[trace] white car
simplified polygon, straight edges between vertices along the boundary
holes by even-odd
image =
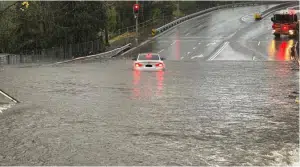
[[[165,58],[161,58],[159,54],[155,53],[140,53],[137,57],[132,59],[133,61],[133,68],[134,70],[149,71],[158,71],[165,70],[165,65],[163,61],[164,59]]]

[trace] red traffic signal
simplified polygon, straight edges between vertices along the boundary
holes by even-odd
[[[133,12],[136,14],[140,13],[139,12],[139,8],[140,8],[139,4],[134,4],[133,7]]]

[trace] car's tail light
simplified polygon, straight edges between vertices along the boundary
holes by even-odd
[[[140,63],[135,63],[135,67],[141,67],[144,66]]]
[[[163,67],[163,64],[162,63],[158,63],[157,65],[156,63],[156,67]]]

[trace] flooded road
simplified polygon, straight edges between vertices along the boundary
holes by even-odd
[[[298,79],[299,69],[290,62],[245,62],[215,61],[211,62],[185,61],[166,61],[167,68],[166,72],[135,72],[130,69],[131,59],[116,59],[91,63],[75,64],[68,64],[56,67],[22,68],[5,67],[0,76],[1,87],[5,87],[10,94],[21,102],[12,108],[4,111],[0,118],[1,138],[1,165],[15,165],[19,164],[34,165],[231,165],[260,165],[287,164],[298,161],[297,156],[299,124],[299,106],[295,102],[299,85]]]
[[[54,66],[30,66],[16,65],[0,67],[0,87],[21,102],[11,107],[1,108],[0,119],[0,159],[1,165],[201,165],[223,165],[227,166],[256,165],[270,166],[279,165],[292,165],[299,161],[299,105],[295,101],[299,94],[299,66],[291,61],[289,51],[295,40],[284,38],[274,40],[270,30],[271,24],[268,17],[258,22],[249,19],[257,9],[264,10],[269,6],[261,6],[261,8],[253,7],[221,10],[187,22],[122,57],[107,59],[82,61]],[[140,72],[131,70],[132,61],[130,57],[140,52],[151,52],[158,52],[164,57],[167,69],[165,72]],[[9,101],[0,96],[1,106],[10,105]]]

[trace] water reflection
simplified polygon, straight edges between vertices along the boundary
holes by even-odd
[[[278,40],[273,39],[270,43],[268,47],[268,50],[269,60],[282,61],[290,61],[293,59],[290,52],[291,46],[292,48],[294,44],[294,40],[291,39],[289,40],[282,39]],[[276,76],[284,80],[288,78],[286,77],[289,77],[289,68],[285,67],[288,65],[284,63],[279,63],[278,65],[277,63],[277,68],[272,72],[275,72]]]
[[[269,60],[274,60],[274,58],[276,51],[276,41],[274,40],[272,40],[269,46],[268,50]]]
[[[133,70],[133,96],[135,97],[139,97],[140,95],[140,91],[139,87],[140,85],[140,78],[141,72],[136,70]]]
[[[284,41],[286,40],[280,41],[278,41],[274,39],[270,43],[268,49],[269,60],[284,61],[289,61],[291,60],[290,49],[293,45],[294,44],[294,40]]]
[[[156,84],[157,90],[156,92],[157,96],[161,96],[162,94],[163,89],[164,85],[164,71],[159,71],[157,72],[156,73],[156,79],[157,83]]]
[[[180,36],[178,30],[176,33],[176,34],[175,48],[177,48],[173,51],[175,51],[176,59],[176,60],[180,60],[181,59],[180,52],[181,49],[179,48],[181,47],[180,44]]]
[[[137,98],[150,98],[155,96],[159,97],[163,95],[164,85],[164,77],[165,71],[149,72],[138,71],[134,70],[133,73],[133,81],[132,98],[136,99]]]

